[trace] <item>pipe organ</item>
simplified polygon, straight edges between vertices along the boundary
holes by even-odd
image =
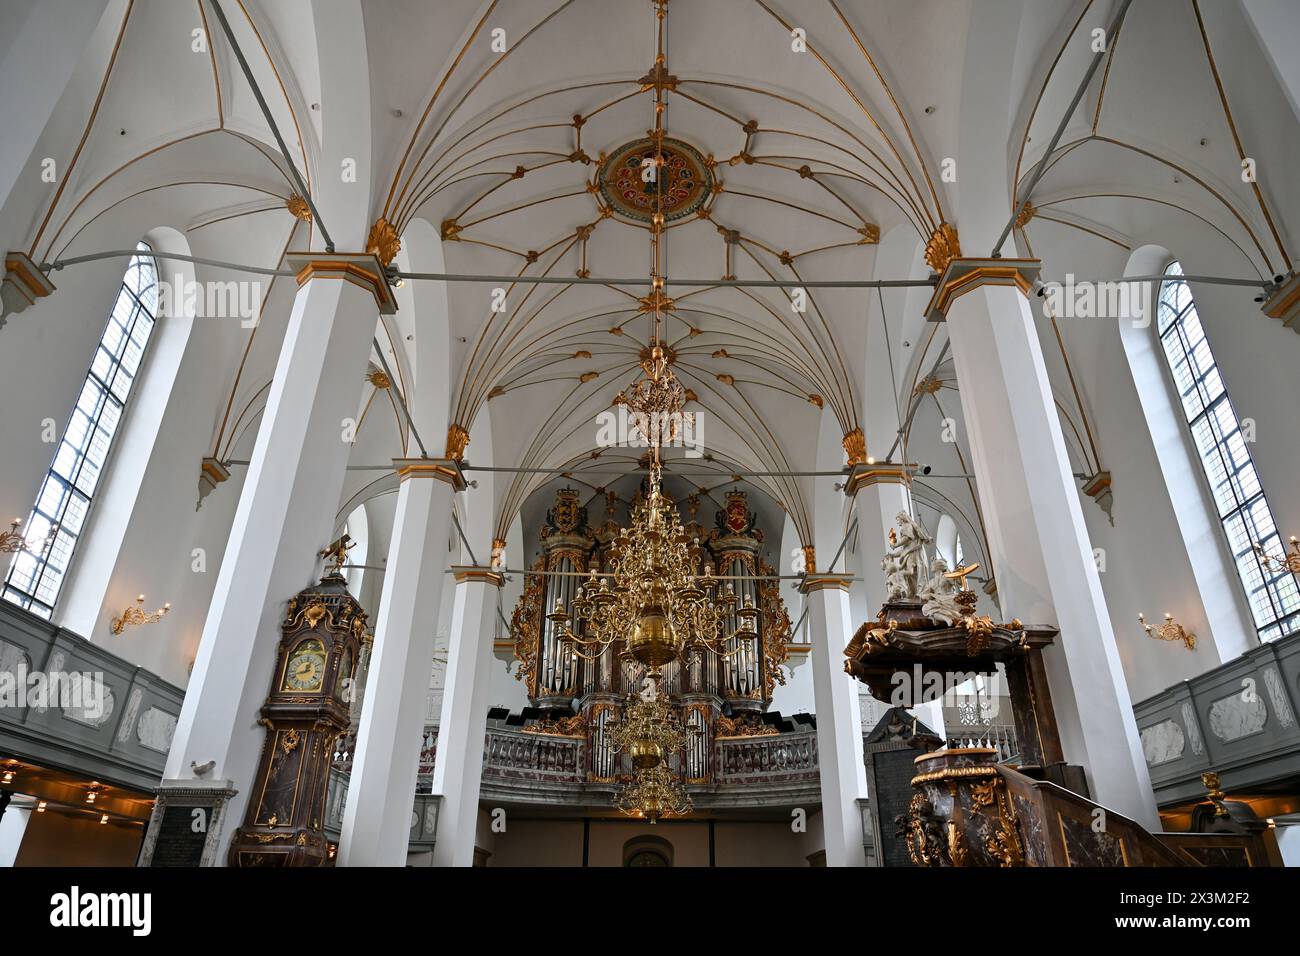
[[[621,716],[627,697],[645,690],[645,667],[631,658],[608,653],[586,661],[556,635],[545,614],[558,602],[568,608],[584,578],[594,569],[597,574],[608,571],[608,549],[620,527],[613,517],[619,500],[613,491],[605,495],[606,521],[594,527],[576,489],[559,489],[538,536],[540,554],[528,571],[525,588],[510,622],[518,679],[526,683],[530,700],[545,715],[536,732],[584,733],[587,739],[589,781],[612,784],[629,771],[607,738],[607,724]],[[729,579],[743,605],[748,597],[760,611],[757,641],[744,643],[734,656],[726,658],[705,650],[683,664],[674,661],[663,666],[660,688],[679,709],[684,724],[697,730],[670,763],[690,783],[708,783],[715,773],[715,738],[765,732],[758,716],[768,708],[775,685],[782,682],[791,625],[773,569],[763,559],[763,533],[743,491],[731,491],[710,529],[698,522],[699,495],[684,499],[685,526],[697,543],[698,573],[711,564],[715,575]]]

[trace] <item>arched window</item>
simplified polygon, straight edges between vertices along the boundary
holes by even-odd
[[[1160,286],[1157,329],[1170,371],[1241,580],[1247,595],[1260,639],[1266,641],[1288,634],[1300,624],[1300,592],[1294,575],[1284,570],[1269,570],[1260,559],[1256,546],[1273,555],[1284,550],[1239,422],[1206,338],[1188,283],[1166,280]],[[1167,276],[1183,276],[1182,266],[1176,260],[1164,270]]]
[[[154,324],[158,294],[155,264],[148,244],[140,243],[126,271],[69,422],[25,527],[26,542],[13,560],[4,583],[4,598],[45,618],[51,617],[122,418]]]

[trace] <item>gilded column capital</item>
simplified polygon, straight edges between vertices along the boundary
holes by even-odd
[[[1041,261],[1036,259],[1004,258],[957,258],[951,260],[942,272],[938,284],[926,309],[926,318],[931,321],[944,321],[948,310],[954,301],[968,292],[989,285],[1014,286],[1028,297],[1041,270]]]
[[[469,582],[481,583],[500,588],[504,580],[504,575],[490,568],[478,566],[452,565],[451,570],[457,584]]]
[[[464,490],[467,485],[458,461],[451,459],[417,458],[399,458],[392,461],[400,483],[413,478],[430,478],[446,482],[456,491]]]
[[[867,457],[865,436],[861,427],[857,427],[844,435],[842,442],[850,466],[856,466],[866,462]]]
[[[41,298],[46,297],[55,291],[55,286],[28,255],[19,251],[10,251],[5,254],[5,265],[3,278],[0,282],[0,327],[4,326],[4,317],[24,310]]]
[[[452,424],[449,428],[447,434],[445,456],[458,462],[464,459],[465,449],[470,440],[469,431],[459,424]]]
[[[809,572],[804,578],[799,587],[800,592],[805,595],[824,590],[830,589],[849,590],[854,577],[848,574],[826,573],[813,573]]]
[[[397,303],[386,278],[383,264],[374,253],[334,253],[307,251],[286,253],[286,262],[295,272],[299,287],[314,279],[336,279],[349,282],[371,293],[374,297],[380,314],[396,314]]]
[[[844,493],[851,498],[861,489],[878,484],[910,484],[911,476],[906,467],[900,463],[864,463],[853,467],[844,486]]]

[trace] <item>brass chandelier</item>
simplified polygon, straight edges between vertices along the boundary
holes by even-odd
[[[625,813],[655,822],[663,816],[689,812],[692,803],[670,762],[695,729],[685,729],[670,702],[659,694],[663,665],[675,660],[688,662],[705,649],[725,659],[735,655],[751,640],[756,641],[759,610],[748,597],[742,606],[730,583],[717,578],[698,541],[691,538],[661,488],[663,444],[674,439],[685,418],[686,390],[676,378],[663,343],[663,311],[674,308],[666,289],[664,253],[664,207],[666,95],[677,82],[668,72],[665,45],[667,0],[656,0],[656,62],[641,84],[654,98],[653,155],[643,163],[643,181],[655,185],[650,220],[650,294],[640,300],[640,309],[651,317],[651,336],[641,362],[641,376],[616,398],[651,449],[646,494],[634,504],[629,525],[619,531],[609,547],[609,570],[602,577],[593,569],[573,600],[570,614],[559,599],[548,617],[558,638],[583,660],[593,660],[612,650],[645,666],[650,684],[646,696],[630,698],[624,717],[611,725],[612,745],[632,758],[633,778],[616,794],[615,805]]]

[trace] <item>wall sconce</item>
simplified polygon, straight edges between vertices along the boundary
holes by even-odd
[[[15,553],[21,551],[28,544],[26,535],[18,530],[22,522],[22,518],[14,518],[11,523],[9,531],[0,532],[0,553]],[[40,543],[42,549],[52,541],[58,529],[58,525],[52,525],[44,541]]]
[[[10,760],[5,765],[3,771],[0,771],[0,784],[11,784],[20,765],[16,761]]]
[[[41,813],[46,812],[47,805],[47,801],[40,800],[36,808],[36,812]]]
[[[96,782],[94,782],[88,789],[85,799],[86,804],[91,805],[95,804],[98,796],[102,789],[101,785]]]
[[[120,617],[114,618],[111,624],[111,630],[114,635],[120,635],[127,626],[150,624],[159,622],[171,608],[170,603],[166,603],[160,608],[153,612],[146,612],[143,608],[145,597],[142,593],[136,600],[136,604],[125,609]]]
[[[107,813],[101,815],[99,823],[102,825],[106,825],[109,821],[109,817]]]
[[[1294,574],[1300,574],[1300,541],[1294,535],[1289,538],[1290,551],[1286,552],[1280,557],[1267,554],[1261,545],[1253,544],[1253,549],[1267,569],[1273,570],[1275,565]]]
[[[1188,650],[1195,650],[1196,635],[1184,629],[1182,625],[1177,624],[1170,613],[1166,613],[1164,622],[1158,626],[1147,624],[1143,613],[1139,613],[1139,620],[1142,624],[1148,636],[1154,639],[1169,641],[1182,641]]]

